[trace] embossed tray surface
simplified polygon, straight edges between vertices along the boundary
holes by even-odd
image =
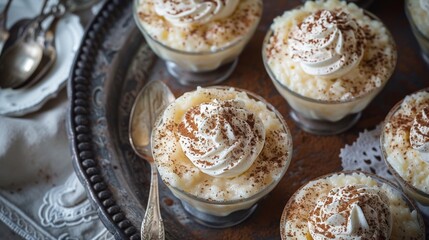
[[[157,60],[146,44],[135,26],[132,16],[131,1],[121,1],[107,1],[88,29],[83,41],[70,77],[68,88],[70,99],[70,111],[68,121],[69,134],[75,169],[79,178],[85,186],[90,197],[96,206],[103,222],[117,239],[140,239],[140,224],[147,201],[150,171],[150,166],[136,156],[128,143],[128,123],[131,106],[138,91],[149,79],[149,75]],[[187,232],[182,230],[176,214],[166,210],[162,212],[167,230],[166,234],[167,238],[175,238],[186,239],[193,238]],[[162,199],[169,199],[164,186],[160,190]],[[163,202],[163,210],[170,201]]]
[[[130,110],[137,93],[151,79],[159,79],[165,82],[177,96],[194,88],[181,86],[167,74],[163,61],[157,58],[149,48],[134,23],[131,0],[107,0],[100,12],[87,29],[72,70],[68,84],[69,103],[68,129],[75,170],[106,227],[119,239],[140,239],[140,227],[149,192],[150,165],[135,155],[128,141],[128,126]],[[275,17],[301,3],[300,0],[289,1],[264,1],[264,15],[255,34],[241,55],[236,69],[231,77],[221,84],[250,90],[263,97],[279,110],[285,118],[292,133],[294,148],[292,162],[286,174],[279,184],[259,205],[255,212],[244,222],[231,228],[223,229],[210,229],[193,222],[185,213],[180,203],[160,181],[161,210],[165,224],[167,239],[280,239],[279,224],[282,211],[289,197],[303,184],[321,175],[341,170],[341,162],[339,158],[339,150],[347,144],[351,144],[364,129],[371,129],[382,121],[390,108],[405,95],[426,85],[425,78],[427,70],[419,56],[419,51],[405,18],[395,17],[403,13],[403,5],[399,0],[380,3],[376,0],[369,10],[377,15],[387,24],[398,44],[399,55],[408,56],[399,59],[397,71],[392,80],[374,101],[363,113],[362,119],[350,130],[342,134],[326,137],[315,136],[301,131],[288,115],[289,108],[284,99],[277,93],[263,66],[261,52],[262,41],[270,25]]]

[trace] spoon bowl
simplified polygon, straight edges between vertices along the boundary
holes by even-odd
[[[31,18],[23,18],[17,21],[12,25],[8,31],[8,35],[7,39],[3,42],[3,45],[1,49],[0,47],[0,53],[4,53],[7,49],[11,47],[21,38],[26,35],[26,33],[28,29],[37,19],[38,18],[42,16],[47,4],[48,0],[44,0],[41,8],[40,13],[38,16]],[[4,24],[3,29],[7,29],[6,28],[5,18],[2,23]],[[8,11],[8,7],[7,4],[4,11]],[[2,17],[0,17],[0,24],[2,20]]]
[[[2,77],[0,84],[0,87],[5,88],[13,88],[20,85],[30,77],[40,64],[43,54],[43,46],[36,42],[32,36],[33,33],[29,33],[29,36],[26,37],[2,54],[0,58],[0,74]]]
[[[28,80],[28,81],[24,82],[22,86],[15,87],[18,88],[23,86],[28,87],[30,87],[31,86],[43,78],[48,72],[52,67],[56,61],[57,55],[56,49],[53,44],[53,39],[54,37],[52,33],[50,33],[47,40],[45,42],[45,46],[43,50],[42,57],[42,58],[39,65]]]
[[[152,129],[157,118],[161,113],[175,98],[169,88],[163,83],[163,82],[155,80],[146,84],[138,94],[133,105],[130,116],[129,133],[129,137],[131,145],[137,155],[146,160],[151,165],[151,181],[149,193],[149,197],[141,228],[141,239],[164,239],[164,227],[160,212],[159,202],[158,181],[158,173],[152,156],[151,137]]]
[[[44,20],[54,13],[43,14],[43,13],[47,0],[44,0],[44,3],[42,7],[41,14],[33,18],[29,24],[20,26],[18,30],[23,32],[22,33],[12,34],[14,38],[17,37],[16,41],[12,43],[7,47],[5,46],[0,57],[0,76],[2,76],[0,83],[0,88],[15,88],[26,82],[33,74],[39,66],[43,56],[44,48],[44,44],[37,40],[38,35],[40,35],[42,29],[41,24]]]
[[[54,18],[46,31],[42,30],[37,37],[38,42],[43,45],[43,49],[42,58],[38,67],[28,79],[21,84],[14,88],[29,87],[36,83],[44,77],[52,67],[56,61],[57,55],[57,51],[55,47],[55,35],[56,27],[59,21],[60,21],[66,10],[60,6],[54,12]]]
[[[25,31],[33,21],[29,18],[23,18],[25,19],[21,19],[14,23],[8,31],[8,37],[5,41],[2,49],[0,53],[6,52],[5,51],[9,48],[16,42],[17,42],[20,37],[22,37],[23,33],[25,33]]]

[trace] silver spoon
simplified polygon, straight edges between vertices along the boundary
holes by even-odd
[[[44,46],[43,51],[42,58],[39,65],[33,73],[28,79],[28,80],[17,86],[13,88],[16,89],[23,87],[29,87],[36,83],[44,77],[55,63],[57,55],[57,52],[55,46],[55,35],[56,27],[61,18],[65,14],[66,10],[63,5],[58,5],[53,7],[56,9],[50,10],[54,13],[54,18],[50,24],[50,25],[46,30],[42,30],[37,37],[37,41]]]
[[[169,88],[162,81],[153,81],[146,84],[146,86],[138,93],[131,111],[129,129],[129,137],[131,145],[138,156],[148,161],[151,167],[151,180],[148,203],[146,209],[141,228],[141,240],[152,239],[165,239],[163,221],[161,217],[159,202],[158,181],[158,174],[152,154],[151,143],[151,133],[156,119],[161,113],[175,98]]]
[[[36,40],[42,30],[41,23],[47,18],[54,14],[56,12],[51,11],[48,13],[37,16],[25,30],[24,35],[16,41],[13,45],[6,49],[0,57],[0,76],[2,76],[0,83],[0,87],[5,88],[15,88],[22,85],[29,79],[39,66],[43,56],[44,44]]]
[[[8,0],[3,10],[0,15],[0,54],[5,44],[5,43],[9,37],[9,32],[6,27],[7,15],[12,0]]]
[[[3,49],[0,49],[0,53],[4,52],[16,42],[25,35],[26,31],[26,30],[36,19],[42,15],[47,5],[48,0],[44,0],[39,15],[33,18],[24,18],[19,20],[13,24],[9,30],[9,36],[7,40],[6,40],[4,44]]]
[[[0,83],[0,87],[5,88],[13,88],[20,85],[28,79],[38,67],[43,55],[43,46],[35,40],[36,31],[38,26],[32,25],[25,36],[18,42],[8,49],[1,55],[0,60],[0,76],[2,76]]]

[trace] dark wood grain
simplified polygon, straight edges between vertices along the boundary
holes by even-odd
[[[296,7],[302,1],[264,1],[264,13],[260,24],[254,36],[241,55],[237,68],[230,78],[221,84],[247,89],[262,96],[275,106],[284,116],[292,133],[294,149],[292,161],[287,173],[277,187],[272,191],[268,197],[261,201],[257,210],[247,221],[231,229],[221,230],[205,230],[203,235],[199,236],[209,239],[279,239],[279,222],[283,208],[291,195],[303,184],[321,175],[341,170],[341,161],[339,157],[340,149],[356,140],[359,133],[365,129],[372,129],[383,120],[385,116],[392,106],[406,95],[412,92],[429,86],[429,70],[420,55],[418,44],[412,33],[405,15],[403,1],[385,1],[377,0],[367,9],[382,20],[391,32],[396,42],[398,50],[398,60],[396,70],[384,89],[363,112],[362,117],[354,127],[344,133],[333,136],[317,136],[302,131],[292,120],[289,116],[289,106],[282,96],[277,92],[263,65],[261,53],[261,48],[264,37],[270,25],[275,17],[280,15],[286,10]],[[178,84],[169,76],[165,75],[167,84],[172,88],[177,96],[193,88],[183,87]]]

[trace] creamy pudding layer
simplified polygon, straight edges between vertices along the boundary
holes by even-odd
[[[303,7],[287,11],[281,16],[276,18],[271,28],[273,33],[266,48],[267,63],[277,80],[294,92],[313,99],[328,101],[347,101],[364,95],[384,85],[390,76],[396,63],[396,52],[395,45],[388,31],[380,21],[372,19],[365,14],[363,9],[358,8],[355,4],[348,4],[344,1],[334,0],[326,1],[307,1]]]
[[[201,52],[216,51],[234,44],[252,34],[256,28],[262,13],[262,4],[261,0],[224,0],[207,1],[193,0],[177,1],[169,0],[165,1],[157,0],[140,0],[137,9],[140,21],[149,35],[153,38],[165,45],[174,49],[190,52]]]
[[[409,207],[400,194],[388,185],[384,184],[379,185],[376,180],[361,173],[353,173],[351,174],[337,174],[310,182],[303,187],[295,194],[287,205],[286,214],[282,220],[284,233],[283,239],[408,239],[422,239],[423,235],[418,220],[416,210],[410,211]]]
[[[270,184],[279,180],[287,167],[290,142],[287,131],[275,113],[268,109],[265,103],[252,99],[245,93],[233,89],[199,88],[195,91],[186,93],[178,99],[165,110],[155,131],[152,139],[154,156],[160,175],[165,183],[196,197],[210,201],[229,201],[249,198],[267,188]]]
[[[429,195],[429,137],[429,92],[422,91],[405,97],[399,108],[391,117],[385,125],[384,130],[384,142],[382,143],[386,152],[386,159],[395,170],[406,182]]]

